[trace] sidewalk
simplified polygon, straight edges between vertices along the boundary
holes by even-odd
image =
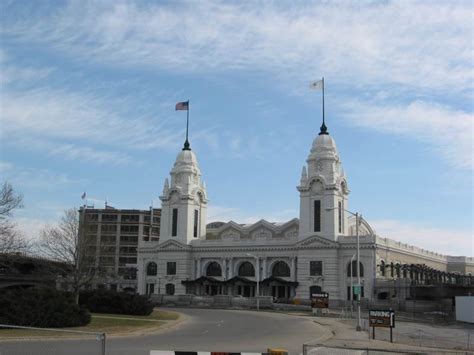
[[[315,323],[322,326],[328,330],[325,335],[308,344],[329,347],[340,347],[352,349],[371,349],[401,351],[419,351],[425,353],[441,353],[439,352],[451,353],[474,354],[474,326],[468,324],[442,325],[434,325],[423,323],[397,321],[393,333],[393,344],[389,340],[389,329],[381,328],[376,328],[376,340],[369,338],[369,334],[368,330],[356,332],[356,319],[343,319],[335,317],[336,313],[328,316],[313,316],[308,312],[291,313],[291,314],[312,318]],[[372,330],[371,330],[370,337],[372,337]]]

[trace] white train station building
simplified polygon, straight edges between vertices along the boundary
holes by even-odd
[[[320,132],[314,140],[301,173],[300,183],[296,188],[300,196],[300,216],[285,223],[273,223],[263,220],[253,224],[239,224],[233,221],[206,224],[208,197],[205,184],[201,181],[201,173],[196,155],[187,145],[178,155],[160,197],[162,203],[159,241],[140,241],[138,247],[138,292],[144,294],[163,294],[228,295],[250,297],[255,296],[257,277],[260,285],[260,295],[289,299],[295,298],[308,299],[311,293],[323,291],[329,293],[331,301],[344,301],[350,299],[350,284],[356,282],[357,270],[355,217],[349,213],[349,186],[334,139],[329,135],[323,122]],[[466,275],[474,270],[473,258],[446,256],[377,236],[366,221],[362,219],[359,227],[361,296],[367,299],[376,298],[375,284],[377,279],[392,278],[405,278],[421,282],[451,271]],[[408,264],[417,266],[416,272],[401,267]],[[391,266],[390,273],[384,272],[387,266]]]

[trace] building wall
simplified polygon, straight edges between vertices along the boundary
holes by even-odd
[[[137,247],[146,243],[158,244],[161,209],[147,210],[132,210],[108,208],[98,209],[80,208],[80,235],[88,240],[87,252],[93,265],[98,271],[98,276],[95,281],[95,287],[102,287],[120,290],[127,288],[136,288],[135,266],[137,262]]]

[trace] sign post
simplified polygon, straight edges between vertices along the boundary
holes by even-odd
[[[320,292],[322,293],[315,293],[311,295],[311,305],[313,310],[313,314],[317,313],[322,312],[322,309],[327,309],[329,304],[329,294],[325,292]]]
[[[395,311],[391,310],[369,310],[369,326],[373,328],[373,339],[375,339],[375,328],[378,327],[386,328],[390,328],[390,342],[393,342],[393,329],[395,326]]]

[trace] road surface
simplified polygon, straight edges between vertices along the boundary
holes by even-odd
[[[228,352],[266,352],[268,347],[288,349],[293,355],[301,353],[303,343],[311,341],[322,335],[325,330],[309,317],[301,317],[269,312],[199,309],[171,309],[186,315],[186,320],[178,325],[154,334],[130,337],[111,337],[107,339],[107,355],[149,355],[151,350],[209,351]],[[73,355],[78,354],[101,355],[99,341],[90,340],[31,340],[19,342],[0,342],[0,355],[60,355],[64,354]]]

